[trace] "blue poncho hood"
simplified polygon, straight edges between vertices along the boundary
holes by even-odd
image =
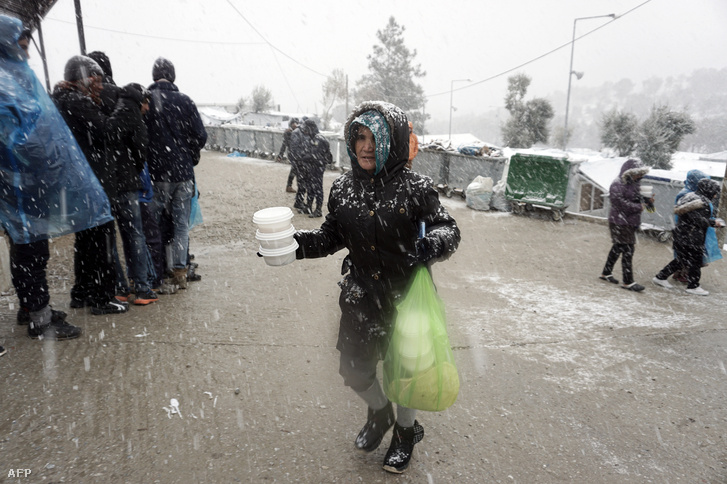
[[[109,201],[65,122],[25,59],[17,42],[22,30],[22,22],[12,17],[0,15],[0,222],[15,243],[24,244],[86,229],[112,220]]]

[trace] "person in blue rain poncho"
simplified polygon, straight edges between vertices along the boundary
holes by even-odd
[[[397,405],[396,414],[377,379],[377,365],[386,353],[396,309],[418,264],[427,264],[448,258],[459,246],[460,232],[455,221],[441,204],[431,179],[406,169],[409,156],[409,129],[406,115],[396,106],[383,102],[364,102],[355,109],[346,123],[344,135],[351,160],[351,170],[335,180],[329,194],[326,219],[318,230],[299,231],[294,235],[300,247],[296,254],[297,259],[323,257],[344,249],[349,250],[343,265],[339,304],[341,311],[337,348],[340,353],[339,372],[345,381],[368,405],[367,421],[353,443],[358,451],[371,452],[378,447],[387,431],[394,425],[392,440],[384,459],[384,470],[399,474],[408,467],[415,444],[423,438],[424,429],[415,418],[416,410]],[[426,234],[418,239],[419,222],[425,222]]]
[[[23,28],[21,20],[0,14],[0,220],[11,241],[11,271],[21,308],[18,320],[28,322],[28,335],[32,338],[72,339],[80,336],[81,330],[65,321],[65,312],[51,310],[45,269],[49,258],[48,239],[75,232],[112,221],[109,201],[66,124],[27,62],[26,54],[18,44]]]

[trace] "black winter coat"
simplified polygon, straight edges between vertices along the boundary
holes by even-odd
[[[460,233],[455,221],[441,204],[431,179],[403,168],[408,160],[409,127],[405,116],[394,106],[383,103],[365,103],[358,107],[351,118],[369,109],[376,109],[384,114],[390,126],[392,140],[390,153],[383,169],[374,176],[360,168],[354,156],[351,170],[335,180],[329,194],[326,220],[318,230],[300,231],[295,235],[299,245],[297,259],[327,256],[345,248],[349,251],[348,258],[352,276],[360,286],[382,300],[395,292],[403,291],[411,277],[416,256],[416,244],[419,221],[426,223],[426,238],[434,260],[448,258],[456,249],[460,240]],[[346,138],[349,138],[350,119],[346,126]]]
[[[104,76],[103,83],[103,89],[100,94],[100,97],[102,102],[101,109],[106,115],[110,115],[114,110],[121,93],[121,88],[117,86],[110,76]]]
[[[98,105],[88,96],[78,91],[68,83],[62,82],[55,87],[52,97],[60,113],[69,127],[86,158],[91,168],[98,179],[107,196],[111,198],[116,196],[116,165],[107,159],[105,145],[108,122],[115,116],[106,116]]]
[[[145,119],[149,135],[148,166],[152,182],[180,182],[194,179],[194,167],[199,161],[200,152],[207,140],[207,134],[195,103],[187,96],[179,91],[174,83],[159,81],[148,87],[152,94],[149,111]]]
[[[678,216],[677,226],[673,229],[674,247],[677,251],[681,250],[689,252],[697,252],[702,253],[704,250],[706,234],[707,230],[710,226],[714,226],[714,219],[711,218],[710,202],[706,197],[696,192],[692,192],[682,197],[675,208],[675,212]]]
[[[146,153],[148,141],[147,129],[142,117],[140,107],[140,99],[135,99],[123,93],[118,102],[115,114],[109,122],[107,148],[109,158],[116,164],[117,174],[116,180],[118,193],[138,190],[142,188],[140,174],[146,162]]]

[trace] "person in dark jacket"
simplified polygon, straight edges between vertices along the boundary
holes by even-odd
[[[694,169],[688,171],[685,180],[683,189],[675,196],[675,206],[679,204],[680,199],[684,196],[697,190],[699,180],[706,178],[710,178],[710,176],[700,170]],[[687,283],[687,276],[685,268],[675,271],[672,275],[673,279],[683,283]],[[678,222],[678,215],[674,214],[674,219],[675,227]],[[676,258],[676,251],[674,254],[674,258]]]
[[[285,152],[289,147],[290,140],[292,133],[298,126],[299,122],[298,118],[293,117],[289,122],[288,127],[283,134],[283,141],[278,155],[276,159],[278,162],[282,162]],[[292,186],[295,175],[295,167],[291,162],[291,168],[288,177],[286,187],[286,192],[294,193],[297,191]]]
[[[622,259],[622,288],[638,292],[644,291],[644,286],[634,282],[632,262],[636,240],[636,230],[639,229],[644,200],[640,194],[640,180],[649,171],[649,167],[644,167],[638,160],[629,159],[622,165],[619,177],[611,184],[609,192],[610,203],[609,222],[609,228],[613,244],[602,272],[600,279],[616,284],[620,283],[611,273],[619,257]],[[653,196],[648,202],[653,203]]]
[[[304,170],[307,174],[308,179],[307,183],[305,209],[309,214],[310,218],[322,217],[322,208],[324,196],[323,189],[323,177],[325,172],[326,166],[332,162],[332,156],[328,140],[320,134],[315,121],[309,118],[304,123],[305,142],[308,146],[305,152],[305,157],[302,162],[305,166]],[[313,207],[313,202],[317,203],[315,209]]]
[[[682,267],[687,271],[687,286],[686,293],[705,296],[710,293],[700,286],[702,260],[705,250],[705,236],[709,227],[724,227],[724,221],[713,217],[713,203],[720,193],[720,187],[719,183],[708,178],[703,178],[698,181],[696,191],[687,193],[681,197],[675,207],[674,213],[678,216],[678,221],[673,233],[673,248],[677,256],[654,277],[653,282],[658,285],[667,288],[673,287],[667,280],[669,276]]]
[[[326,219],[318,230],[296,232],[295,237],[299,245],[296,255],[298,259],[323,257],[344,249],[349,250],[344,262],[339,303],[341,310],[337,348],[340,352],[340,372],[346,385],[352,388],[368,405],[368,419],[355,441],[355,448],[369,453],[378,447],[389,428],[394,425],[393,437],[384,461],[384,470],[401,474],[409,464],[414,445],[423,438],[423,428],[415,419],[416,411],[398,405],[396,415],[377,378],[377,363],[385,355],[396,307],[417,265],[447,259],[456,249],[460,240],[460,232],[455,221],[440,203],[431,179],[404,168],[409,156],[409,133],[406,115],[397,106],[382,102],[365,102],[357,107],[347,121],[344,134],[352,166],[351,170],[335,180],[329,194]],[[418,239],[418,228],[421,221],[426,225],[426,236]]]
[[[148,108],[150,93],[141,84],[132,83],[123,87],[120,91],[115,114],[110,120],[108,128],[107,150],[110,162],[116,166],[116,195],[112,201],[114,212],[122,240],[125,257],[130,278],[134,281],[134,305],[145,305],[158,301],[158,297],[151,289],[153,268],[148,267],[148,250],[144,233],[138,193],[142,186],[140,175],[145,165],[148,140],[147,129],[142,117],[143,110]],[[116,277],[125,281],[123,272]]]
[[[308,185],[310,178],[310,174],[306,160],[310,158],[310,144],[305,123],[306,119],[291,133],[288,149],[290,161],[295,170],[297,179],[298,187],[293,208],[297,209],[298,213],[311,214],[310,209],[306,207],[306,194],[309,188]]]
[[[206,142],[207,134],[196,106],[192,100],[180,91],[174,83],[176,77],[174,65],[167,59],[160,57],[155,62],[152,69],[153,84],[149,88],[152,94],[149,111],[145,119],[149,134],[148,168],[154,187],[153,215],[164,232],[161,224],[162,214],[165,210],[171,215],[172,221],[173,237],[170,245],[172,259],[167,263],[173,273],[173,283],[181,288],[187,288],[187,265],[189,241],[189,221],[192,198],[195,190],[194,169],[200,158],[200,152]]]
[[[117,194],[116,179],[116,165],[110,162],[106,155],[106,142],[109,126],[114,116],[108,117],[102,112],[100,94],[103,88],[102,81],[103,72],[96,62],[89,57],[77,55],[69,58],[64,70],[64,80],[55,86],[52,97],[109,199],[113,200]],[[116,239],[113,219],[111,222],[76,233],[74,260],[75,283],[71,291],[71,307],[80,308],[87,304],[91,306],[92,314],[110,314],[126,312],[129,306],[117,300],[115,294],[116,271],[113,262],[113,246]]]
[[[98,63],[103,72],[103,78],[102,80],[103,88],[100,94],[102,104],[101,106],[104,114],[111,115],[115,108],[121,92],[121,88],[117,86],[113,78],[113,73],[110,61],[108,57],[104,52],[98,51],[94,51],[86,55]]]

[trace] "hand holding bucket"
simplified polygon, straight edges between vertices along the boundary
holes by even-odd
[[[252,220],[258,227],[255,238],[260,242],[259,253],[264,257],[266,264],[273,266],[282,266],[295,261],[298,245],[294,238],[295,230],[291,222],[293,215],[292,210],[287,207],[271,207],[255,212]]]

